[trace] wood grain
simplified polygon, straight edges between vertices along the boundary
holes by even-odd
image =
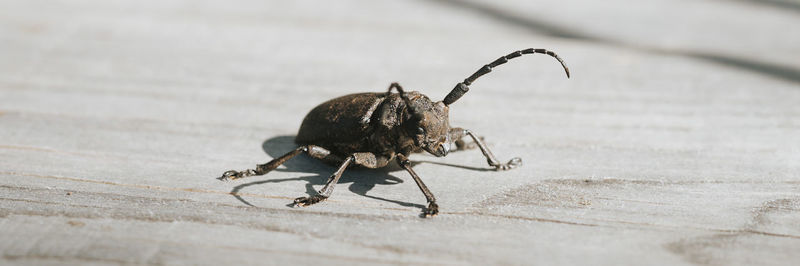
[[[338,1],[334,3],[299,1],[198,2],[194,1],[35,1],[0,1],[0,173],[0,264],[355,264],[734,265],[797,265],[800,261],[800,65],[800,36],[784,32],[800,23],[800,17],[790,9],[752,1],[700,1],[675,5],[673,1],[634,1],[545,3],[540,1]],[[426,200],[406,173],[397,167],[347,170],[329,201],[306,208],[290,208],[291,199],[319,190],[333,168],[302,155],[267,175],[231,183],[216,180],[225,170],[250,168],[295,148],[293,138],[306,112],[327,99],[354,92],[383,91],[392,81],[440,100],[461,79],[502,54],[528,47],[553,49],[565,59],[574,77],[566,80],[556,62],[545,56],[532,56],[504,65],[475,83],[469,93],[451,107],[451,123],[483,135],[500,160],[521,156],[525,166],[507,172],[492,172],[478,151],[455,152],[442,159],[427,155],[411,156],[414,168],[439,200],[441,214],[431,220],[418,217]]]

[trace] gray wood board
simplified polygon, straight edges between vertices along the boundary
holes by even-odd
[[[366,264],[792,265],[800,264],[800,59],[800,35],[785,31],[800,25],[797,3],[775,6],[776,1],[568,1],[560,4],[541,1],[439,1],[233,1],[1,1],[0,9],[0,264],[299,264],[303,263]],[[478,150],[455,152],[442,159],[420,153],[411,157],[414,167],[439,200],[441,215],[429,220],[418,217],[426,201],[408,174],[397,167],[347,170],[329,201],[305,208],[288,206],[294,198],[317,191],[335,169],[302,155],[267,175],[226,183],[214,179],[226,170],[251,168],[294,149],[293,138],[306,112],[327,99],[354,92],[383,92],[393,80],[439,100],[458,82],[483,65],[513,50],[530,47],[551,49],[563,56],[574,74],[569,80],[551,57],[536,55],[517,58],[476,82],[468,94],[451,107],[451,123],[482,135],[501,160],[522,156],[525,165],[512,171],[492,172]]]

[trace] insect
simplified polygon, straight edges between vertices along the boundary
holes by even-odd
[[[264,175],[300,153],[306,153],[312,157],[334,165],[338,165],[338,169],[332,174],[317,195],[295,198],[294,205],[308,206],[322,201],[330,197],[335,185],[348,167],[354,165],[370,168],[384,167],[393,160],[410,174],[426,198],[429,206],[421,214],[426,217],[438,214],[438,207],[435,197],[411,167],[408,157],[411,153],[424,151],[439,157],[446,156],[451,150],[454,143],[457,149],[468,148],[462,138],[469,136],[487,159],[488,164],[498,170],[508,170],[521,165],[522,160],[516,157],[505,163],[501,163],[481,140],[471,131],[463,128],[451,127],[449,123],[449,106],[469,91],[469,87],[475,80],[488,73],[494,68],[524,54],[546,54],[558,60],[569,78],[569,69],[561,58],[553,52],[545,49],[535,49],[531,48],[513,52],[485,65],[454,87],[441,101],[435,102],[425,95],[416,91],[407,92],[397,83],[392,83],[386,93],[360,93],[341,96],[318,105],[307,114],[302,123],[295,140],[299,147],[278,158],[244,171],[227,171],[218,179],[223,180],[232,180],[257,175]]]

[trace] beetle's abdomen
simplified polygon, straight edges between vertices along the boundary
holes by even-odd
[[[370,121],[373,114],[384,98],[385,94],[377,93],[359,93],[342,96],[325,102],[317,106],[308,113],[304,119],[301,125],[295,141],[299,144],[312,144],[324,147],[328,144],[334,144],[339,147],[342,144],[348,144],[356,150],[364,142],[371,132]]]

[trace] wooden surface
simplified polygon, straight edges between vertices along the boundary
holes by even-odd
[[[800,59],[800,36],[793,29],[800,25],[800,4],[788,1],[568,1],[564,3],[436,1],[216,1],[1,1],[0,11],[0,264],[321,264],[385,264],[700,265],[800,265]],[[442,213],[431,220],[417,217],[426,201],[406,172],[395,168],[348,170],[328,201],[306,208],[288,207],[292,199],[317,191],[334,168],[301,155],[268,175],[227,183],[214,179],[226,170],[250,168],[295,148],[292,140],[306,112],[327,99],[354,92],[383,91],[393,80],[440,100],[455,84],[486,63],[513,50],[531,47],[558,51],[573,71],[568,81],[552,58],[539,55],[517,59],[479,80],[462,100],[452,106],[451,123],[483,135],[500,160],[521,156],[525,166],[506,172],[490,171],[479,151],[456,152],[442,159],[423,154],[412,156],[415,169],[437,197]]]

